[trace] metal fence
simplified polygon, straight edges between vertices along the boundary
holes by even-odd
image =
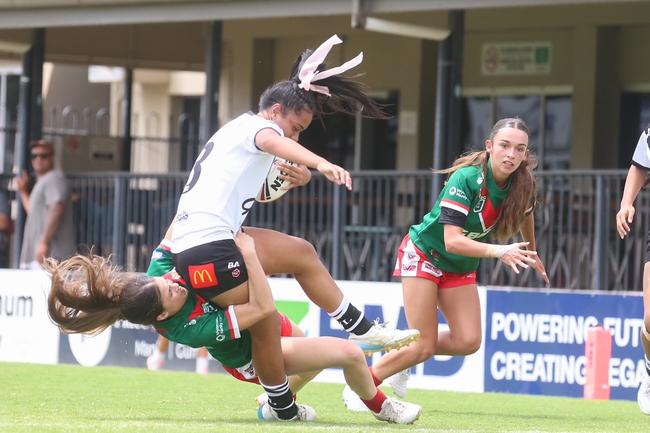
[[[411,224],[417,223],[430,208],[432,174],[427,171],[400,172],[388,171],[364,171],[353,173],[354,189],[351,193],[335,186],[316,173],[309,185],[293,190],[276,202],[253,206],[247,225],[270,228],[307,239],[312,243],[335,278],[374,281],[390,281],[399,243]],[[645,251],[645,235],[650,227],[649,196],[641,192],[636,204],[637,215],[629,238],[622,242],[616,233],[614,218],[619,206],[626,174],[622,171],[560,171],[539,173],[538,203],[535,214],[538,251],[548,270],[552,287],[576,289],[640,290]],[[187,173],[158,174],[106,173],[69,174],[79,248],[81,252],[93,248],[96,253],[104,255],[112,254],[117,262],[132,270],[145,270],[152,250],[160,240],[172,219]],[[543,283],[530,269],[517,275],[496,260],[484,259],[478,272],[481,284],[540,287]],[[2,186],[9,180],[5,176]]]

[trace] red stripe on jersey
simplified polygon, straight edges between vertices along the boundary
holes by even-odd
[[[188,320],[192,320],[205,314],[204,313],[204,312],[202,304],[204,303],[203,299],[197,296],[197,302],[195,307],[191,314],[189,315]]]
[[[228,321],[228,325],[229,325],[231,339],[234,340],[238,338],[235,332],[233,322],[230,313],[230,309],[226,309],[226,310],[225,314]]]
[[[483,189],[481,193],[486,196],[486,201],[480,215],[481,222],[485,231],[493,227],[496,223],[499,217],[501,208],[496,209],[487,191],[487,189]]]
[[[469,210],[469,206],[465,204],[461,203],[448,199],[445,198],[441,200],[441,205],[444,204],[449,204],[460,207],[464,209],[468,212]]]
[[[184,279],[174,270],[173,270],[162,276],[162,277],[167,280],[174,282],[187,289],[187,285]]]

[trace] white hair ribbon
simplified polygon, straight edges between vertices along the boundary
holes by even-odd
[[[363,62],[363,53],[359,53],[356,57],[339,66],[321,72],[317,71],[318,66],[323,63],[329,52],[334,45],[342,43],[342,41],[337,35],[333,35],[316,49],[307,59],[303,64],[298,75],[300,82],[299,87],[307,91],[314,91],[331,97],[328,87],[312,84],[317,81],[336,75],[343,73]]]

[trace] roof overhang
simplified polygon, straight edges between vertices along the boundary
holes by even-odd
[[[190,2],[181,0],[143,0],[127,3],[123,0],[13,0],[8,2],[0,2],[0,29],[13,29],[125,24],[250,19],[335,15],[347,15],[352,13],[352,0],[308,0],[227,0]],[[630,0],[399,0],[370,0],[368,4],[368,12],[373,14],[439,10],[537,6],[597,3],[630,3]]]

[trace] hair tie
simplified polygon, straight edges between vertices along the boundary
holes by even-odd
[[[363,60],[363,53],[360,53],[354,58],[337,67],[320,72],[317,69],[324,61],[332,47],[343,42],[337,35],[333,35],[316,49],[305,61],[300,69],[298,76],[299,82],[298,86],[307,91],[312,91],[331,96],[328,87],[312,84],[315,82],[335,75],[339,75],[360,64]]]

